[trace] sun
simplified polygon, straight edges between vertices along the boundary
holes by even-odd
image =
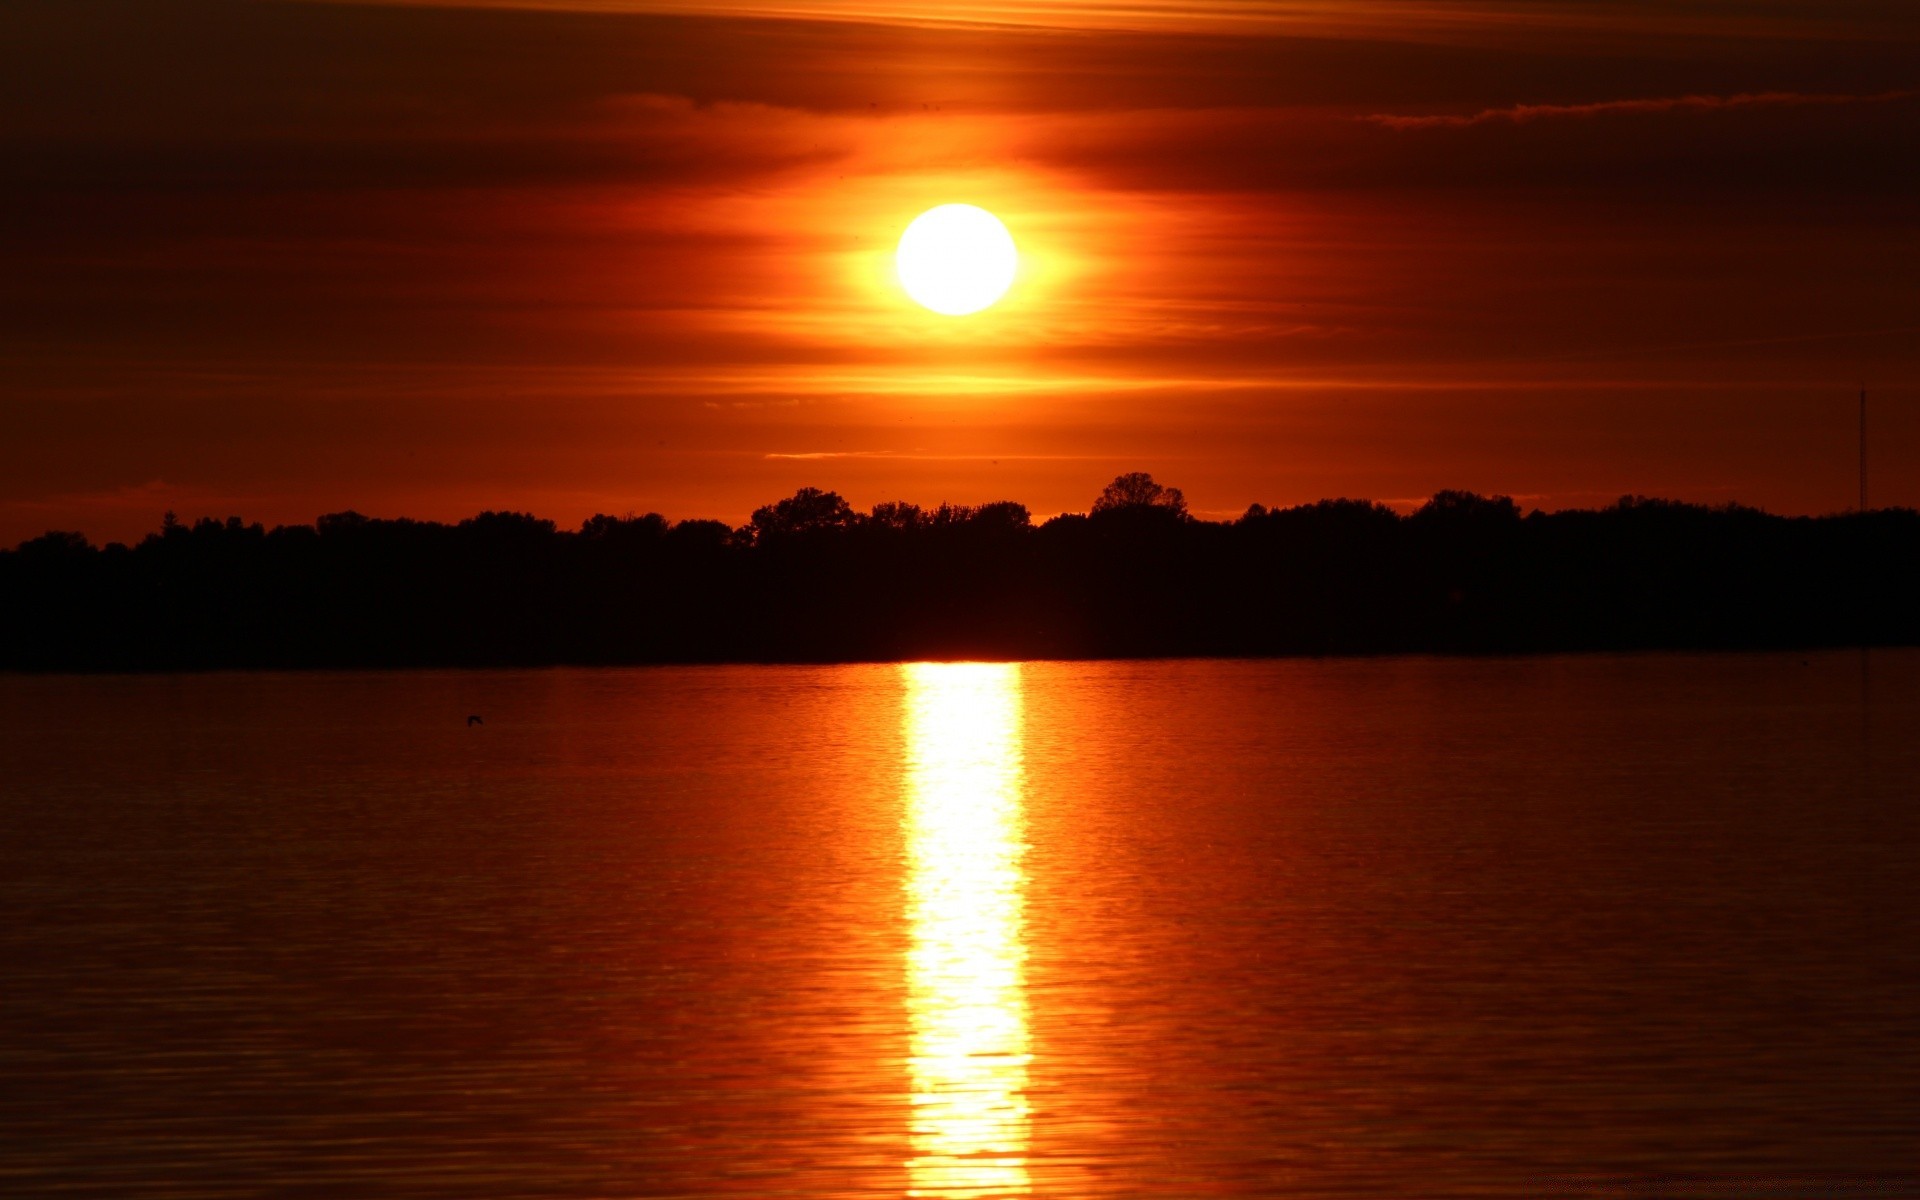
[[[903,232],[896,253],[896,267],[901,286],[914,301],[935,312],[953,316],[972,314],[993,305],[1006,293],[1018,267],[1018,249],[1004,224],[993,214],[977,206],[956,203],[938,206],[921,214]]]

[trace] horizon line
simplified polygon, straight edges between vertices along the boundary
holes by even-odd
[[[1908,505],[1888,505],[1865,509],[1849,506],[1822,513],[1786,514],[1734,500],[1714,504],[1627,492],[1605,505],[1548,509],[1522,506],[1521,501],[1540,499],[1555,493],[1476,492],[1468,489],[1444,488],[1424,498],[1333,496],[1272,507],[1254,500],[1236,516],[1224,509],[1189,510],[1183,502],[1178,512],[1183,523],[1233,526],[1252,516],[1272,516],[1335,505],[1359,505],[1388,512],[1398,519],[1409,519],[1444,497],[1462,497],[1494,505],[1510,504],[1520,519],[1587,513],[1595,514],[1635,507],[1660,507],[1718,513],[1750,513],[1784,521],[1820,521],[1920,511]],[[9,546],[0,546],[0,553],[15,553],[45,539],[77,539],[91,549],[130,548],[164,537],[170,527],[191,531],[209,525],[261,531],[262,535],[298,529],[316,530],[330,518],[355,518],[368,523],[404,524],[455,529],[489,517],[524,519],[553,527],[550,532],[574,537],[599,520],[640,522],[656,517],[668,530],[691,525],[720,525],[733,534],[753,529],[752,517],[738,524],[711,517],[671,518],[656,510],[592,513],[576,527],[563,527],[557,520],[541,517],[531,510],[483,508],[469,516],[451,519],[369,515],[351,507],[317,514],[310,522],[267,524],[230,513],[223,517],[205,513],[182,521],[173,509],[165,510],[160,526],[132,542],[113,540],[96,543],[82,531],[53,528]],[[1037,529],[1062,518],[1090,519],[1095,513],[1090,509],[1036,514],[1021,501],[1001,500],[971,504],[943,501],[929,506],[898,499],[877,502],[863,510],[847,505],[848,529],[873,521],[878,508],[900,504],[927,518],[946,513],[968,521],[986,510],[1014,504],[1026,515],[1026,528]],[[756,512],[809,493],[846,502],[834,489],[802,487],[792,494],[756,508]],[[1608,493],[1589,491],[1566,494],[1600,496]]]

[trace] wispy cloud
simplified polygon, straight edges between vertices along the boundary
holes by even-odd
[[[157,478],[148,482],[87,491],[71,491],[6,500],[5,509],[29,513],[42,511],[95,513],[128,510],[158,513],[167,509],[202,511],[211,506],[230,505],[258,501],[260,496],[172,483]]]
[[[1443,114],[1421,115],[1371,114],[1361,119],[1392,129],[1407,130],[1442,128],[1461,128],[1498,123],[1523,124],[1541,120],[1681,112],[1704,112],[1746,108],[1818,106],[1891,102],[1915,97],[1920,91],[1895,90],[1868,94],[1776,92],[1742,93],[1724,96],[1699,94],[1669,97],[1622,99],[1570,105],[1524,104],[1483,110],[1472,114]]]
[[[889,459],[911,461],[954,462],[988,462],[997,464],[1003,461],[1030,461],[1043,462],[1066,461],[1106,461],[1117,457],[1112,455],[1063,454],[945,454],[904,451],[876,450],[862,451],[771,452],[761,455],[764,460]]]
[[[1670,0],[1617,0],[1602,6],[1587,0],[322,0],[334,4],[379,4],[408,7],[548,10],[628,14],[678,14],[739,19],[770,18],[924,26],[1031,27],[1047,29],[1266,34],[1409,39],[1488,40],[1547,35],[1643,34],[1806,39],[1850,32],[1871,22],[1852,6],[1828,0],[1833,12],[1799,10],[1761,0],[1743,0],[1715,5],[1676,5]],[[1884,17],[1878,23],[1893,25],[1898,17]]]

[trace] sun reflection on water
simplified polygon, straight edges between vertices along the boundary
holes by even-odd
[[[908,912],[913,938],[908,958],[912,1088],[910,1195],[953,1199],[1026,1194],[1031,1190],[1026,1161],[1029,1137],[1028,1070],[1030,1059],[1024,977],[1023,896],[1025,839],[1020,731],[1021,677],[1019,664],[919,664],[903,664],[907,758]]]

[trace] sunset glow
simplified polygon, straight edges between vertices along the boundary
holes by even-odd
[[[13,880],[0,1057],[11,1056],[0,1178],[18,1196],[672,1197],[676,1200],[1214,1200],[1647,1194],[1915,1195],[1920,960],[1897,950],[1920,898],[1920,129],[1919,0],[0,0],[0,879]]]
[[[1030,1119],[1026,1094],[1029,1063],[1023,922],[1025,838],[1022,787],[1020,664],[914,664],[900,667],[906,684],[908,912],[913,938],[907,967],[912,1011],[910,1195],[955,1200],[1026,1193],[1030,1184],[1026,1164]]]
[[[1039,517],[1084,509],[1106,479],[1140,469],[1184,488],[1200,516],[1349,495],[1410,509],[1442,487],[1506,493],[1546,509],[1607,503],[1627,492],[1818,514],[1853,501],[1852,392],[1874,390],[1877,501],[1920,503],[1920,228],[1912,217],[1920,117],[1910,24],[1815,4],[1297,3],[1108,5],[657,4],[635,0],[239,5],[186,0],[93,22],[70,4],[19,8],[9,75],[33,102],[11,124],[0,250],[8,264],[0,453],[0,543],[58,528],[137,539],[165,512],[293,523],[338,510],[447,520],[502,506],[574,524],[598,511],[743,522],[755,506],[804,486],[834,488],[854,504],[1022,501]]]

